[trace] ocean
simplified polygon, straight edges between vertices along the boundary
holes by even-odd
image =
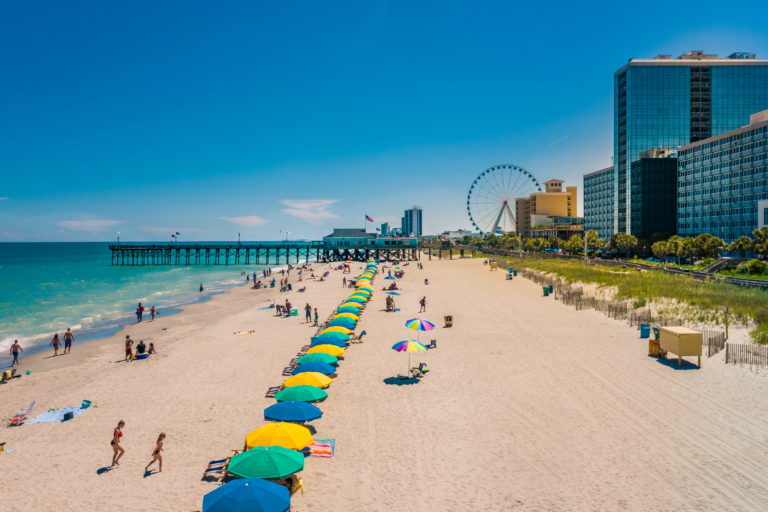
[[[208,266],[203,265],[181,266],[111,266],[110,242],[100,243],[0,243],[0,368],[10,364],[9,349],[14,339],[19,339],[25,355],[46,350],[54,333],[62,335],[68,327],[73,329],[77,342],[107,337],[124,325],[136,321],[135,310],[139,301],[146,307],[145,320],[151,306],[155,305],[161,316],[177,313],[180,306],[209,299],[212,295],[246,283],[240,271],[259,272],[268,265]],[[199,292],[200,283],[204,285],[204,294]]]

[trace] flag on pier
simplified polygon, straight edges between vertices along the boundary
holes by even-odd
[[[366,221],[370,222],[374,222],[374,219],[367,215],[365,217]]]

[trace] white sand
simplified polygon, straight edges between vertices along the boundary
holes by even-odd
[[[294,511],[639,510],[768,510],[767,373],[722,363],[722,354],[704,361],[701,371],[690,364],[681,369],[647,356],[647,341],[638,339],[638,331],[593,311],[578,311],[542,296],[540,288],[521,278],[506,282],[502,271],[490,272],[477,260],[432,261],[421,271],[408,265],[398,313],[384,313],[381,275],[375,283],[377,291],[361,322],[366,342],[351,347],[325,402],[315,438],[336,438],[336,455],[333,459],[308,458],[303,477],[307,495],[294,497]],[[209,303],[190,306],[180,315],[130,329],[132,337],[155,340],[162,354],[150,362],[114,363],[122,354],[121,334],[102,344],[80,363],[31,375],[0,387],[0,417],[9,416],[34,399],[39,411],[91,399],[99,406],[70,422],[1,429],[0,439],[17,453],[0,456],[0,473],[5,476],[0,496],[2,510],[196,510],[215,484],[199,481],[206,463],[242,446],[244,434],[263,424],[262,409],[275,402],[262,397],[267,386],[281,383],[281,370],[313,331],[296,318],[283,319],[255,309],[267,295],[284,298],[282,293],[237,289]],[[423,339],[437,338],[438,350],[414,355],[413,362],[427,361],[432,371],[418,384],[399,386],[384,381],[405,371],[407,355],[390,350],[392,344],[415,334],[402,326],[405,320],[417,315],[419,298],[427,295],[427,317],[439,325]],[[319,305],[322,319],[346,295],[336,271],[328,283],[309,283],[307,294],[290,294],[293,303]],[[111,460],[110,436],[117,419],[126,419],[124,443],[127,451],[118,470],[97,474]],[[142,477],[158,431],[167,431],[164,473]],[[442,328],[442,315],[454,314],[454,328]],[[260,335],[234,336],[232,331],[256,328]]]

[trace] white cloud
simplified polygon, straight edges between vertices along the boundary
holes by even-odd
[[[199,229],[193,228],[179,228],[147,226],[141,226],[140,229],[142,231],[151,233],[170,234],[177,232],[183,233],[197,233],[204,231]]]
[[[256,216],[242,216],[240,217],[220,217],[220,219],[233,223],[241,227],[254,227],[259,226],[264,224],[268,221],[262,217]]]
[[[53,223],[56,225],[73,231],[84,231],[95,232],[102,231],[110,227],[125,222],[120,220],[67,220]]]
[[[328,211],[329,207],[339,201],[336,199],[308,199],[302,200],[286,199],[281,201],[283,205],[289,207],[282,210],[284,213],[304,220],[311,223],[316,223],[340,217],[332,212]]]
[[[6,200],[9,198],[7,197],[0,197],[0,200]]]

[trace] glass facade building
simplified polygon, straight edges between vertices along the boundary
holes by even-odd
[[[414,206],[410,209],[404,211],[404,215],[401,219],[401,228],[403,236],[407,236],[409,235],[418,237],[422,237],[422,210],[419,206]]]
[[[584,175],[583,180],[584,193],[583,201],[584,231],[594,230],[602,238],[609,239],[614,232],[614,167],[609,167]]]
[[[691,52],[675,59],[663,55],[652,59],[632,59],[614,74],[614,178],[613,233],[632,233],[632,162],[637,161],[641,152],[654,148],[675,148],[739,128],[748,122],[750,114],[768,108],[768,61],[756,59],[753,54],[739,53],[721,59],[714,55],[705,55],[701,52]]]
[[[630,230],[633,235],[646,239],[666,239],[676,233],[677,181],[677,173],[678,159],[670,156],[671,150],[648,150],[640,154],[640,158],[631,164],[631,186],[630,201],[632,205],[630,221]]]
[[[768,111],[753,115],[749,125],[723,134],[680,147],[678,153],[678,168],[677,229],[680,236],[695,236],[701,233],[709,233],[730,242],[741,236],[749,236],[760,224],[759,203],[768,198]]]

